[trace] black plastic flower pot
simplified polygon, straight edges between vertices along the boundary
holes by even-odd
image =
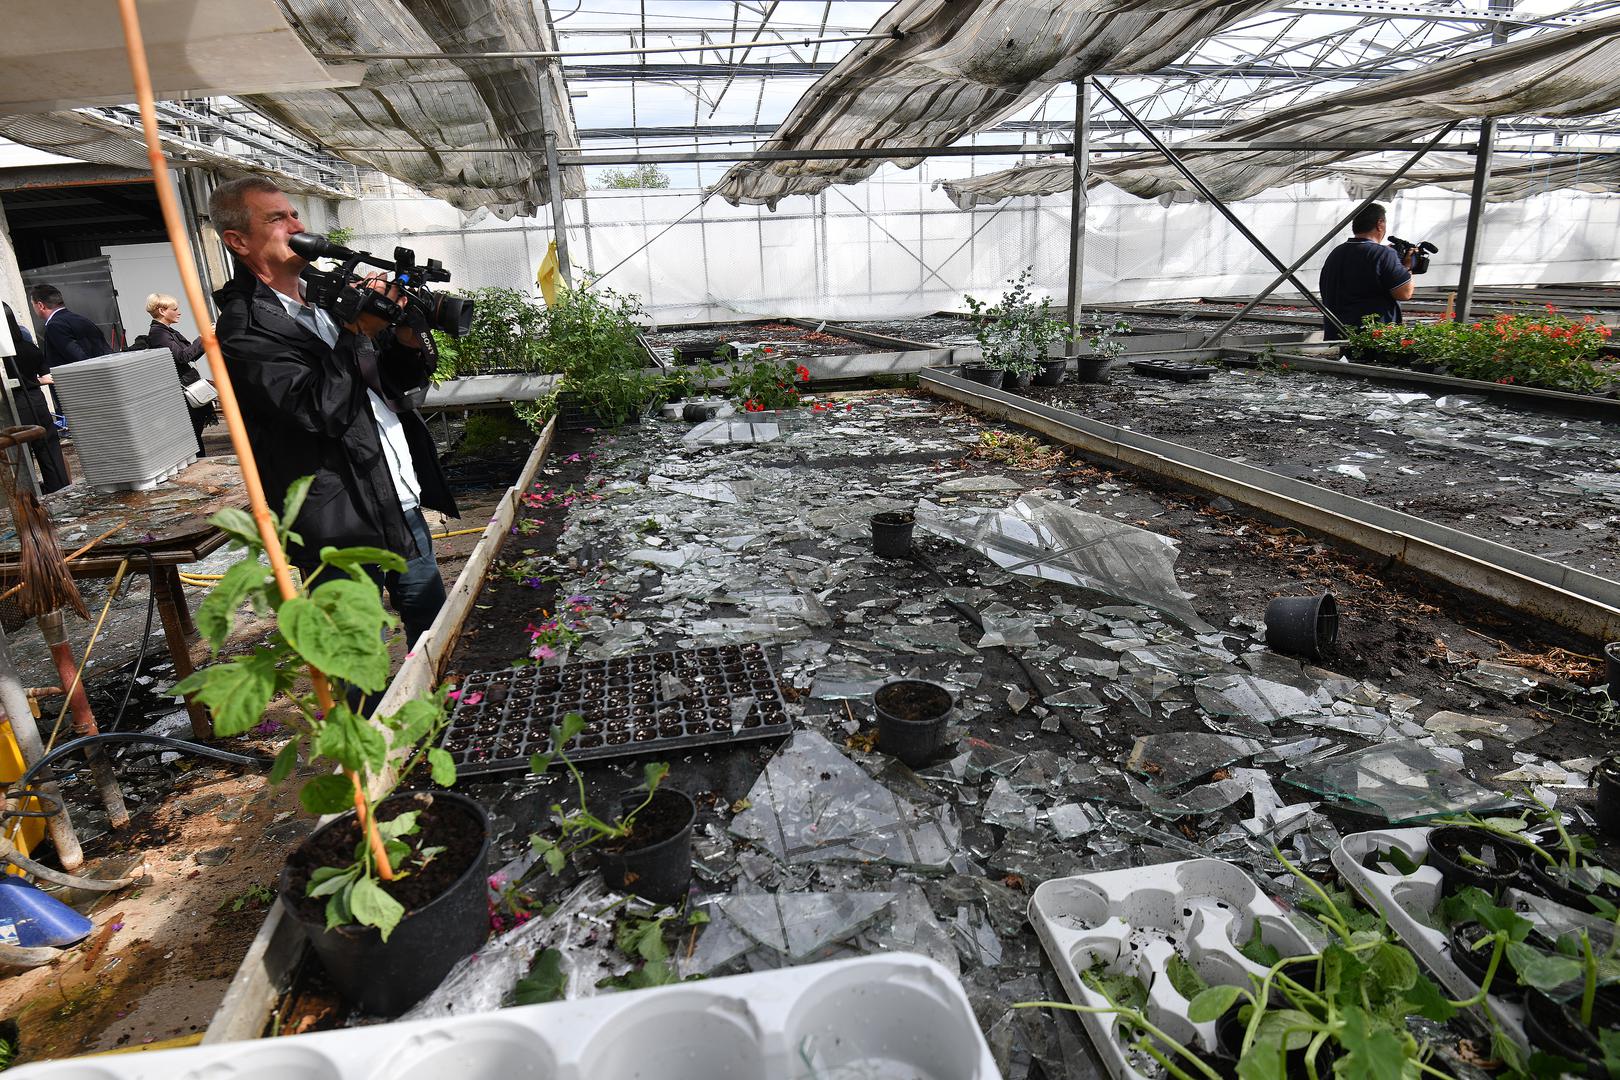
[[[1241,1061],[1240,1051],[1246,1027],[1239,1017],[1239,1009],[1233,1008],[1216,1021],[1216,1037],[1219,1055]],[[1284,1056],[1284,1076],[1289,1080],[1308,1080],[1310,1074],[1303,1049],[1289,1051]],[[1331,1043],[1325,1043],[1318,1052],[1314,1061],[1317,1077],[1328,1077],[1334,1075],[1333,1063],[1338,1057],[1337,1048]]]
[[[1269,603],[1265,613],[1266,645],[1273,650],[1312,659],[1320,659],[1338,641],[1339,619],[1336,603],[1330,592],[1313,597],[1277,597]]]
[[[1584,1075],[1595,1080],[1606,1080],[1610,1075],[1605,1066],[1603,1050],[1597,1033],[1620,1026],[1620,1002],[1612,991],[1599,993],[1595,999],[1591,1027],[1581,1024],[1578,1002],[1566,1006],[1537,991],[1526,993],[1524,1025],[1525,1034],[1532,1048],[1584,1065]]]
[[[943,742],[946,722],[954,703],[953,695],[945,687],[927,680],[895,680],[880,687],[873,696],[879,731],[878,748],[914,768],[927,764],[938,752]]]
[[[598,850],[598,864],[606,886],[615,891],[629,893],[660,904],[677,904],[687,895],[692,873],[692,835],[696,814],[695,804],[686,793],[666,786],[659,786],[646,807],[637,816],[634,830],[628,840]],[[632,792],[622,797],[621,806],[626,813],[633,810],[646,798],[643,793]]]
[[[988,386],[993,389],[998,389],[1002,387],[1006,372],[1002,369],[994,368],[981,364],[964,364],[959,369],[962,377],[972,382]]]
[[[1450,957],[1456,965],[1477,987],[1483,984],[1495,946],[1490,943],[1481,944],[1478,949],[1470,947],[1489,933],[1477,922],[1465,922],[1452,927],[1448,934]],[[1523,993],[1523,988],[1505,957],[1497,965],[1490,989],[1492,995],[1514,1000]]]
[[[1105,357],[1083,357],[1076,358],[1076,381],[1082,383],[1100,384],[1108,382],[1111,363],[1111,358]]]
[[[303,926],[317,959],[341,995],[360,1013],[383,1017],[397,1016],[434,990],[456,963],[478,949],[489,933],[485,864],[491,842],[488,818],[479,803],[454,791],[395,795],[378,806],[378,820],[389,821],[406,810],[422,810],[420,841],[429,842],[443,828],[461,839],[434,859],[443,869],[465,859],[465,847],[477,845],[470,861],[435,897],[408,909],[385,942],[375,928],[354,924],[326,928],[325,898],[308,898],[303,894],[310,874],[322,863],[314,853],[358,831],[352,811],[335,819],[311,834],[291,855],[280,873],[279,894],[285,909]],[[433,863],[402,880],[402,884],[429,882]]]
[[[1556,867],[1537,857],[1524,859],[1523,872],[1520,876],[1518,886],[1568,907],[1597,914],[1599,909],[1593,898],[1602,899],[1605,903],[1620,906],[1620,889],[1585,877],[1580,869],[1573,871],[1561,865]]]
[[[1033,372],[1017,372],[1012,374],[1012,384],[1010,388],[1020,392],[1027,391],[1031,386],[1036,373]],[[1004,387],[1006,387],[1006,382],[1004,379]]]
[[[1620,698],[1620,642],[1612,642],[1605,645],[1606,680],[1609,694],[1611,698]]]
[[[717,404],[710,402],[689,402],[684,405],[682,411],[682,419],[690,423],[699,423],[715,419],[719,408]]]
[[[1596,791],[1596,819],[1600,829],[1611,838],[1620,839],[1620,757],[1610,757],[1601,762],[1592,775],[1592,783]]]
[[[908,557],[912,548],[912,540],[915,521],[914,514],[908,511],[875,513],[871,518],[872,540],[874,554],[885,559],[900,559]]]
[[[1497,898],[1517,878],[1523,865],[1517,845],[1483,830],[1466,826],[1445,826],[1434,829],[1429,835],[1426,864],[1440,871],[1444,890],[1451,895],[1471,885]]]
[[[1069,362],[1067,358],[1059,358],[1040,361],[1040,369],[1034,376],[1034,384],[1041,386],[1054,386],[1061,385]]]

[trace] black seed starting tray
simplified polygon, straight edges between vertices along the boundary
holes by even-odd
[[[785,736],[793,729],[774,670],[765,651],[755,643],[643,654],[550,667],[526,667],[466,674],[441,745],[452,754],[461,775],[479,775],[528,769],[530,756],[550,750],[550,729],[570,713],[580,713],[587,727],[563,748],[574,763]],[[680,695],[664,676],[680,681],[686,692]]]
[[[1139,374],[1182,382],[1208,379],[1217,370],[1215,366],[1163,360],[1131,361],[1131,367]]]

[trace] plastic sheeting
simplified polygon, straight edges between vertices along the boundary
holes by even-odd
[[[1620,109],[1620,16],[1613,16],[1450,59],[1406,74],[1323,95],[1226,128],[1210,136],[1211,140],[1293,142],[1408,142],[1431,134],[1446,122],[1493,117],[1526,116],[1567,119]],[[1353,154],[1336,151],[1203,151],[1188,148],[1177,154],[1223,201],[1247,198],[1269,188],[1330,175]],[[1051,194],[1073,188],[1070,163],[1044,160],[960,183],[945,183],[946,193],[963,208],[1018,195]],[[1492,192],[1516,198],[1551,185],[1614,191],[1617,165],[1577,161],[1504,164],[1501,183]],[[1139,197],[1191,197],[1187,181],[1161,156],[1153,152],[1091,163],[1087,186],[1108,182]],[[1451,186],[1464,182],[1442,169],[1436,182]]]
[[[251,107],[310,140],[329,146],[364,148],[334,151],[348,160],[383,172],[467,211],[487,208],[503,219],[531,213],[550,198],[544,154],[544,115],[557,125],[559,146],[575,145],[566,91],[556,67],[531,60],[425,61],[371,60],[359,87],[258,95],[242,99]],[[558,46],[542,5],[512,0],[281,0],[290,18],[314,53],[395,53],[553,50]],[[580,169],[564,168],[565,196],[578,197],[585,189]],[[457,148],[510,146],[515,153],[466,153]]]
[[[885,146],[943,146],[994,124],[1053,87],[1100,72],[1127,73],[1156,70],[1224,26],[1276,5],[1272,0],[1077,0],[1059,5],[1033,0],[902,0],[875,24],[872,33],[896,33],[895,38],[861,42],[806,93],[762,150],[881,148]],[[729,202],[774,205],[786,195],[814,194],[834,184],[851,184],[874,174],[883,158],[857,161],[784,161],[744,163],[732,168],[713,189]],[[898,165],[914,167],[919,159],[892,158]]]

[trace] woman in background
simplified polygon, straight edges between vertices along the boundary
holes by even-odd
[[[202,377],[194,365],[205,352],[203,343],[190,341],[173,328],[180,318],[178,300],[171,295],[154,293],[148,296],[145,307],[154,320],[145,336],[150,348],[169,348],[173,355],[182,388],[201,381]],[[197,443],[199,457],[204,455],[202,429],[218,422],[212,403],[200,406],[193,405],[188,398],[187,405]]]
[[[68,486],[71,478],[61,450],[59,434],[41,388],[42,379],[48,381],[50,376],[42,350],[30,339],[24,335],[9,304],[4,306],[4,315],[16,352],[15,356],[4,358],[6,375],[20,383],[14,397],[19,424],[26,426],[41,426],[47,435],[28,444],[41,471],[41,492],[48,494]]]

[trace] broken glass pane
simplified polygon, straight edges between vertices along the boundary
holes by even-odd
[[[867,697],[889,678],[889,673],[857,662],[824,665],[817,671],[811,689],[811,697],[817,699],[855,699]]]
[[[1474,781],[1454,761],[1443,758],[1415,742],[1402,739],[1339,756],[1285,774],[1284,781],[1330,798],[1345,806],[1383,815],[1390,823],[1416,821],[1447,814],[1511,808],[1513,800]]]
[[[983,911],[976,906],[966,905],[958,907],[951,928],[955,943],[963,959],[969,964],[984,967],[993,967],[1000,963],[1002,956],[1002,944]]]
[[[1148,785],[1161,789],[1174,788],[1208,775],[1216,770],[1253,755],[1260,749],[1260,744],[1251,739],[1197,732],[1182,732],[1139,737],[1126,762],[1126,767],[1146,777]]]
[[[750,423],[745,421],[726,419],[717,419],[697,424],[681,440],[687,445],[700,445],[749,444],[772,442],[780,438],[783,432],[777,423]]]
[[[773,756],[747,796],[751,805],[730,822],[731,834],[754,841],[782,861],[792,863],[834,860],[942,867],[951,859],[957,830],[948,810],[922,810],[880,784],[815,731],[800,731]]]
[[[1228,779],[1191,788],[1175,797],[1166,797],[1132,778],[1126,778],[1130,793],[1147,809],[1157,815],[1171,818],[1212,813],[1229,807],[1250,792],[1250,785],[1239,779]]]
[[[1267,724],[1282,720],[1312,715],[1320,711],[1321,706],[1315,699],[1297,688],[1251,675],[1233,674],[1208,677],[1198,681],[1193,688],[1199,704],[1213,715],[1246,717]]]
[[[1066,583],[1144,604],[1170,615],[1197,630],[1209,629],[1188,603],[1192,595],[1180,589],[1173,570],[1179,546],[1170,538],[1027,493],[1006,509],[944,508],[924,500],[916,510],[917,526],[982,552],[998,565],[1019,574]]]
[[[875,630],[872,635],[873,644],[915,653],[948,652],[967,657],[977,657],[979,652],[962,641],[957,626],[945,623],[918,625],[898,625]]]
[[[982,808],[981,819],[987,823],[1028,832],[1035,831],[1035,807],[1013,790],[1007,779],[998,777]]]
[[[746,936],[792,960],[804,960],[827,946],[852,936],[896,899],[893,892],[841,892],[837,893],[786,893],[734,894],[718,897],[711,904],[722,913]]]
[[[1050,808],[1046,818],[1059,839],[1071,839],[1093,831],[1099,823],[1088,808],[1075,803],[1068,803]]]

